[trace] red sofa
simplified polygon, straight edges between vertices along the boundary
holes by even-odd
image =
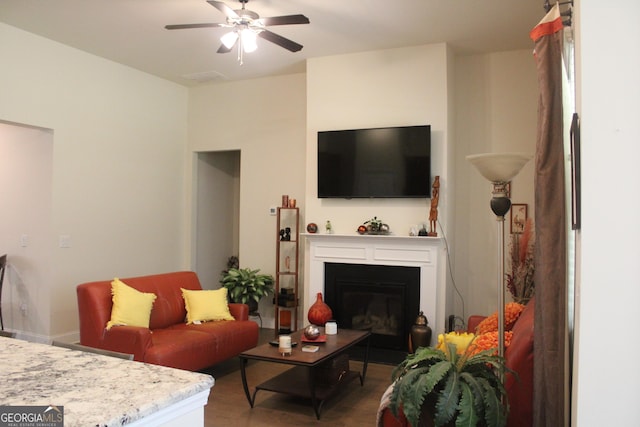
[[[518,374],[518,379],[508,373],[505,377],[505,382],[510,410],[507,422],[507,427],[529,427],[533,425],[533,356],[535,297],[527,305],[513,327],[513,335],[510,345],[505,351],[506,366]],[[378,416],[378,427],[405,427],[409,426],[404,414],[400,413],[398,418],[394,417],[390,409],[386,406],[391,389],[391,385],[382,400]],[[470,316],[468,323],[468,332],[474,332],[476,327],[485,316]]]
[[[258,324],[248,320],[248,306],[244,304],[229,304],[230,313],[237,320],[208,322],[198,325],[194,324],[186,325],[186,311],[181,289],[198,290],[202,289],[198,277],[194,272],[183,271],[169,273],[122,279],[124,283],[142,292],[158,295],[151,311],[149,328],[126,326],[115,326],[107,330],[106,325],[110,319],[112,306],[111,280],[99,281],[77,285],[77,293],[80,329],[80,343],[87,346],[135,355],[133,360],[193,371],[205,368],[235,356],[241,352],[256,346],[258,341]]]

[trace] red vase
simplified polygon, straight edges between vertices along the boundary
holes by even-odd
[[[326,322],[332,318],[332,310],[327,304],[323,302],[322,293],[317,293],[317,299],[315,303],[309,308],[308,315],[308,319],[310,323],[319,326],[324,326]]]

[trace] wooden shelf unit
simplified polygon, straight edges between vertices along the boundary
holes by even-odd
[[[276,336],[298,330],[299,282],[299,262],[300,222],[299,207],[292,208],[278,207],[277,212],[276,245],[276,266],[274,299],[275,317],[275,332]],[[283,232],[287,228],[291,229],[289,233]],[[289,322],[288,328],[285,322]]]

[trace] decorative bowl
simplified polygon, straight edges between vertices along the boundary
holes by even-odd
[[[309,326],[305,327],[303,332],[305,337],[310,340],[316,340],[320,335],[320,330],[318,326],[314,325],[307,325]]]

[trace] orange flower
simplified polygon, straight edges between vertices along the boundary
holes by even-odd
[[[505,331],[510,331],[524,309],[525,305],[513,302],[505,305]],[[498,313],[496,312],[489,316],[479,323],[476,329],[476,334],[479,335],[493,331],[497,332],[498,328]]]
[[[476,354],[482,351],[494,348],[496,349],[494,354],[497,354],[498,340],[498,333],[499,332],[495,331],[479,334],[469,347],[469,351],[470,355]],[[504,339],[505,349],[509,347],[512,339],[513,333],[512,331],[507,331],[504,335]]]

